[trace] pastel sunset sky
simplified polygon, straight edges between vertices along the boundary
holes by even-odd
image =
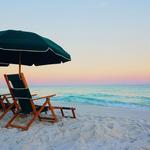
[[[18,0],[6,0],[0,2],[0,30],[14,29],[35,32],[54,41],[64,48],[72,57],[72,61],[62,64],[42,66],[38,67],[32,66],[33,67],[23,66],[21,67],[28,81],[32,84],[62,85],[67,84],[150,84],[150,0],[73,0],[53,0],[55,1],[47,0],[26,0],[22,1]],[[3,85],[3,73],[18,73],[18,65],[11,65],[5,68],[3,67],[0,68],[0,80]]]

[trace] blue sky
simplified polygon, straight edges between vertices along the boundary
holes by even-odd
[[[6,0],[1,2],[0,9],[0,17],[1,21],[0,26],[0,30],[13,29],[31,31],[38,33],[51,39],[58,43],[72,55],[72,61],[68,63],[56,67],[50,66],[46,69],[46,74],[52,74],[50,79],[47,75],[46,79],[50,82],[54,81],[54,84],[58,82],[63,84],[68,83],[97,83],[101,84],[122,83],[150,83],[150,47],[149,43],[150,39],[150,0],[77,0],[73,1],[65,0],[62,1],[58,0],[53,1],[47,0],[42,1],[40,0],[29,0],[23,1],[15,0],[11,1]],[[36,75],[36,70],[32,67],[24,67],[24,71],[28,77],[31,72],[36,79],[34,82],[40,77]],[[7,69],[0,68],[1,72],[0,76],[5,72],[17,72],[17,67],[11,66]],[[63,74],[60,79],[59,74]],[[58,77],[55,77],[57,73]],[[44,69],[39,68],[43,71]]]

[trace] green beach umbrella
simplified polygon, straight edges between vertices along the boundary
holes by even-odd
[[[34,64],[36,66],[42,65],[55,64],[64,63],[68,61],[71,61],[71,56],[61,47],[54,42],[47,38],[41,36],[35,33],[31,32],[20,31],[12,30],[8,30],[4,31],[0,31],[0,66],[7,66],[10,64],[19,64],[19,73],[21,73],[21,64],[30,66]]]

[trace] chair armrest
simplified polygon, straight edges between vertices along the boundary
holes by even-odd
[[[34,101],[35,100],[37,100],[45,98],[49,98],[55,96],[56,96],[56,94],[52,94],[52,95],[45,96],[36,98],[30,99]]]
[[[7,97],[7,99],[12,98],[12,96],[8,96],[10,97]]]
[[[5,99],[7,99],[12,98],[11,94],[3,94],[1,95],[0,96],[3,97]]]
[[[7,96],[12,94],[8,93],[6,94],[1,94],[1,96]]]
[[[37,96],[39,94],[32,94],[32,96]]]

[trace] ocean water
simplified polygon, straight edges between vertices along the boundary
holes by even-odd
[[[40,86],[32,87],[30,86],[32,93],[37,93],[42,96],[43,95],[48,95],[54,93],[58,94],[57,95],[57,96],[53,98],[54,101],[69,102],[86,104],[95,105],[107,106],[116,107],[123,107],[139,109],[146,109],[150,110],[150,85],[106,85],[101,86],[95,85],[87,85],[85,86]],[[5,88],[0,91],[5,92],[6,90]]]

